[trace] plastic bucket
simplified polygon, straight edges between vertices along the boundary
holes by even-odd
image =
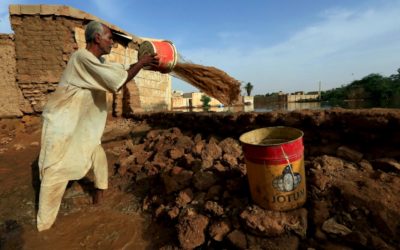
[[[268,127],[258,129],[242,134],[239,138],[241,142],[246,164],[248,180],[251,194],[254,203],[266,209],[278,211],[283,211],[297,208],[303,205],[306,200],[306,192],[304,162],[303,132],[297,129],[288,127]]]
[[[145,41],[140,44],[138,52],[138,59],[140,59],[143,55],[148,54],[152,54],[157,53],[159,59],[159,63],[158,68],[154,69],[163,73],[167,73],[171,72],[177,63],[178,57],[177,51],[173,43],[169,41]]]

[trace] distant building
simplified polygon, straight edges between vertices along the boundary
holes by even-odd
[[[183,91],[178,90],[174,90],[171,95],[173,97],[182,97],[183,95]]]
[[[172,108],[184,108],[191,107],[195,108],[203,106],[203,102],[201,100],[202,96],[207,94],[205,94],[201,92],[193,92],[189,93],[184,93],[180,96],[173,94],[172,101]],[[210,96],[211,100],[209,103],[210,106],[223,106],[223,104],[216,99]],[[176,92],[175,90],[174,93]]]
[[[319,98],[319,94],[318,93],[314,94],[304,94],[304,92],[303,91],[299,91],[292,94],[288,94],[286,95],[288,104],[289,103],[294,102],[296,102],[308,100],[317,100]]]
[[[196,92],[184,93],[180,95],[181,91],[173,91],[172,96],[172,109],[190,109],[194,108],[195,109],[203,107],[203,103],[200,98],[205,94],[201,92]],[[241,96],[239,103],[233,106],[240,108],[236,111],[250,111],[254,110],[254,96]],[[209,96],[211,100],[209,104],[211,108],[210,111],[226,111],[231,109],[225,106],[221,102],[214,98]]]
[[[284,93],[280,91],[278,92],[266,97],[266,101],[269,102],[282,102],[291,103],[304,101],[309,100],[318,100],[320,97],[320,92],[316,91],[314,92],[310,92],[306,94],[302,91],[298,91],[293,93]]]
[[[254,96],[242,96],[242,103],[246,105],[254,105]]]

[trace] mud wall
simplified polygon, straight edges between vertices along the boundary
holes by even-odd
[[[11,116],[17,116],[23,114],[36,114],[42,112],[43,107],[47,100],[47,95],[55,90],[62,73],[72,53],[85,45],[78,38],[77,31],[82,33],[87,22],[100,19],[94,16],[67,6],[51,5],[10,5],[10,19],[14,35],[15,55],[14,70],[2,69],[1,76],[6,75],[7,78],[14,79],[14,83],[7,83],[8,87],[15,85],[20,92],[20,99],[10,96],[7,105],[20,106]],[[128,113],[153,110],[167,110],[171,104],[170,92],[171,88],[171,79],[169,75],[165,75],[155,72],[142,70],[131,84],[123,88],[121,92],[114,95],[109,94],[110,110],[118,116]],[[136,61],[137,46],[140,39],[131,35],[127,35],[116,26],[100,20],[118,34],[115,39],[117,45],[113,50],[113,54],[107,57],[110,61],[118,62],[126,66]],[[10,112],[2,112],[3,107],[0,111],[0,117],[8,116]],[[9,67],[13,66],[12,62]]]
[[[19,102],[22,96],[17,87],[15,78],[16,68],[15,54],[14,39],[13,35],[4,34],[0,34],[0,75],[3,76],[0,80],[0,114],[4,117],[15,117],[22,116],[22,112],[20,111]]]
[[[50,16],[42,17],[38,15],[20,15],[22,16],[11,15],[11,21],[12,27],[15,33],[16,61],[17,70],[16,79],[18,86],[21,90],[24,98],[28,100],[30,104],[30,109],[23,110],[24,113],[30,113],[41,112],[47,99],[46,95],[54,91],[70,56],[77,48],[73,35],[74,27],[83,25],[79,22],[64,17]]]
[[[365,159],[371,159],[385,157],[395,158],[400,159],[400,152],[394,145],[400,144],[400,111],[395,109],[346,110],[344,109],[334,109],[330,110],[308,110],[288,112],[281,111],[264,113],[167,113],[145,114],[132,116],[132,118],[139,120],[146,120],[151,126],[163,128],[177,127],[184,131],[191,131],[195,133],[225,137],[233,137],[237,139],[243,133],[257,128],[273,126],[286,126],[295,127],[301,129],[304,133],[305,154],[309,156],[325,154],[331,155],[335,155],[338,147],[344,145],[358,152],[362,153]]]

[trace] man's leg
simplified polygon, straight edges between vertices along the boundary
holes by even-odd
[[[41,185],[40,189],[39,204],[39,208],[37,216],[37,225],[38,231],[48,230],[53,224],[56,218],[61,204],[62,198],[66,188],[68,181],[48,186],[46,185]]]
[[[94,152],[93,157],[93,168],[95,180],[95,186],[96,190],[94,195],[93,202],[95,204],[101,203],[101,202],[103,198],[103,190],[107,189],[108,187],[108,165],[106,155],[101,145],[99,145]]]

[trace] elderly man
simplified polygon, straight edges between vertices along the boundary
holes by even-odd
[[[85,49],[80,49],[73,53],[62,76],[57,90],[50,96],[43,113],[43,125],[39,163],[39,167],[41,182],[39,201],[39,208],[37,216],[37,227],[39,231],[49,229],[55,221],[68,181],[82,179],[92,167],[94,172],[96,192],[94,198],[94,203],[99,202],[104,190],[108,188],[108,170],[106,156],[101,144],[101,139],[105,126],[107,113],[106,102],[106,91],[116,92],[128,82],[144,67],[156,68],[159,62],[157,55],[147,55],[139,59],[138,63],[132,64],[127,71],[119,64],[105,62],[101,55],[109,54],[113,45],[112,31],[106,26],[96,21],[92,21],[86,26],[85,35],[87,45]]]

